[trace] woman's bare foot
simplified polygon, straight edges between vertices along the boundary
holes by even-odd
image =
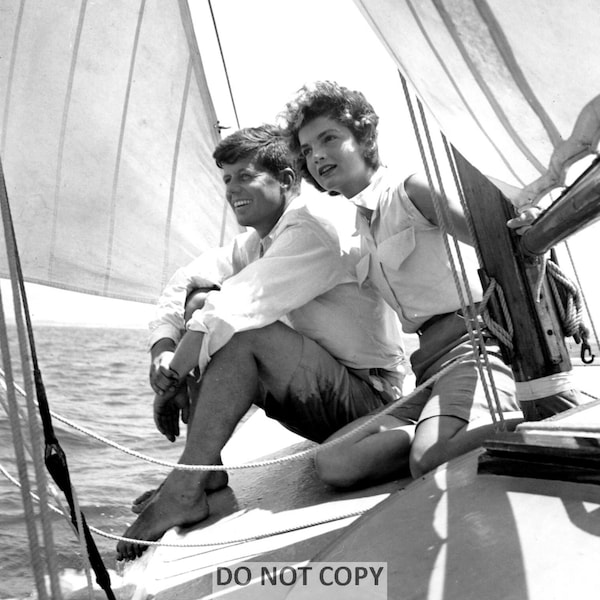
[[[209,494],[227,487],[229,478],[226,471],[211,471],[206,482],[205,492]],[[162,485],[155,489],[148,490],[132,501],[131,511],[139,515],[144,509],[150,499],[161,489]]]
[[[123,537],[139,540],[143,543],[120,541],[117,546],[117,560],[131,560],[140,556],[147,548],[143,541],[156,541],[169,529],[176,526],[190,526],[207,518],[209,513],[207,498],[202,483],[195,474],[190,477],[190,472],[176,471],[171,472],[164,482],[146,502],[145,506],[135,521],[124,533]]]

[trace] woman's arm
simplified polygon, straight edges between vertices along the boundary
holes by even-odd
[[[433,224],[437,226],[440,226],[435,208],[431,190],[427,180],[424,175],[418,174],[414,174],[407,179],[405,183],[405,190],[410,199],[423,216]],[[452,197],[448,197],[448,202],[447,207],[453,230],[448,226],[448,233],[452,233],[460,241],[472,245],[474,244],[469,231],[466,219],[458,198]],[[442,197],[439,202],[443,202]]]

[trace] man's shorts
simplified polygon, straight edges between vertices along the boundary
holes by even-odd
[[[393,410],[390,414],[408,423],[417,423],[432,417],[451,416],[470,422],[482,417],[490,418],[490,402],[495,413],[519,411],[511,369],[501,360],[499,348],[496,341],[488,338],[485,345],[496,394],[490,385],[482,383],[476,357],[464,323],[463,317],[455,313],[451,313],[431,326],[420,338],[420,347],[410,358],[416,377],[417,386],[425,381],[458,359],[466,359],[450,369],[432,384]],[[488,377],[486,365],[482,362],[484,376]]]
[[[390,399],[387,395],[376,390],[367,377],[361,377],[340,363],[318,344],[303,335],[303,346],[300,360],[288,384],[284,397],[275,397],[271,391],[265,388],[262,381],[261,397],[255,403],[265,410],[268,416],[277,420],[289,429],[304,437],[320,443],[345,425],[370,412],[385,405]]]

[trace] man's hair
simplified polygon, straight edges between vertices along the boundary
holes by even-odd
[[[377,127],[379,119],[372,106],[361,92],[352,90],[330,81],[318,81],[312,84],[303,86],[286,106],[280,116],[283,121],[283,126],[289,137],[289,143],[298,161],[297,165],[302,177],[318,189],[324,191],[309,173],[306,164],[306,160],[301,156],[298,135],[300,128],[318,117],[325,117],[330,118],[347,127],[352,133],[358,142],[364,144],[365,150],[363,156],[368,166],[378,168],[380,164],[377,140]]]
[[[268,172],[279,180],[284,169],[290,168],[297,174],[297,161],[288,144],[287,137],[281,128],[271,124],[264,124],[260,126],[241,129],[228,136],[219,143],[213,153],[213,157],[218,167],[222,168],[224,164],[230,165],[242,160],[251,159],[255,161],[256,165]],[[300,185],[298,180],[295,185]]]

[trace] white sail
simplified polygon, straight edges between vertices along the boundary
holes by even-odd
[[[563,183],[564,166],[596,148],[600,134],[600,70],[596,64],[600,51],[600,11],[597,1],[586,0],[355,0],[367,19],[450,140],[468,160],[507,191],[513,186],[521,191],[508,194],[517,205],[534,202],[551,189]]]
[[[149,302],[154,301],[172,271],[204,250],[229,240],[239,228],[225,206],[220,174],[210,156],[219,138],[214,112],[185,0],[125,0],[116,2],[0,0],[0,151],[25,277],[29,281],[112,297]],[[7,277],[4,247],[0,252],[0,276]]]

